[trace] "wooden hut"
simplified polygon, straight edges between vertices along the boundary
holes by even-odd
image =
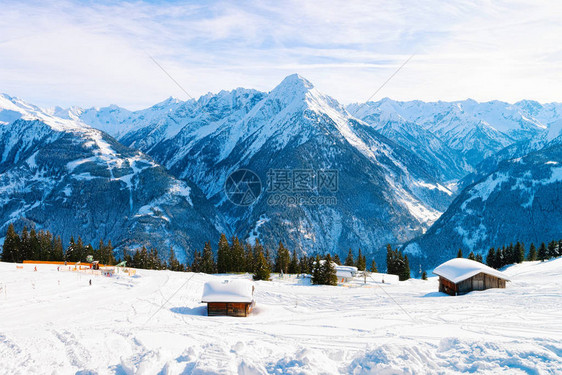
[[[237,279],[239,280],[210,281],[205,284],[202,299],[202,303],[207,303],[207,312],[208,316],[221,316],[219,315],[230,316],[245,317],[250,314],[255,304],[253,296],[254,290],[254,284],[249,280]]]
[[[439,291],[452,295],[461,295],[476,290],[483,290],[491,288],[506,288],[506,281],[510,281],[508,277],[503,273],[478,262],[472,260],[461,258],[455,258],[444,263],[435,269],[433,273],[439,276]]]

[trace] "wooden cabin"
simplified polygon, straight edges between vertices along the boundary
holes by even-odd
[[[444,263],[435,269],[433,273],[439,276],[439,291],[453,296],[465,294],[477,290],[483,290],[493,288],[506,288],[506,281],[510,281],[508,277],[503,273],[476,261],[463,258],[455,258]]]
[[[236,280],[210,281],[205,284],[202,299],[202,303],[207,303],[207,316],[228,316],[245,317],[250,314],[255,304],[253,294],[255,289],[253,283],[249,280],[238,279]]]

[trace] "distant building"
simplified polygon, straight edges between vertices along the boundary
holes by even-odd
[[[336,274],[338,281],[338,283],[344,283],[351,282],[358,272],[358,268],[354,266],[351,266],[339,265],[334,262],[332,262],[332,266],[336,269]],[[326,260],[320,260],[320,264],[324,264]]]
[[[351,271],[347,270],[341,270],[336,268],[336,275],[338,279],[338,283],[342,283],[351,282],[353,279],[353,275]]]
[[[339,265],[335,265],[336,271],[336,275],[338,279],[338,283],[344,283],[351,282],[356,275],[357,275],[358,269],[357,267],[351,266]]]
[[[221,316],[219,315],[244,317],[250,314],[255,304],[253,296],[254,290],[254,284],[249,280],[239,280],[211,281],[205,283],[202,298],[202,303],[207,303],[207,310],[208,316]]]
[[[353,278],[354,277],[355,277],[358,272],[358,268],[354,266],[337,265],[334,263],[335,266],[337,271],[340,272],[340,271],[345,272],[349,272]]]
[[[461,295],[476,290],[483,290],[491,288],[506,288],[506,281],[510,281],[508,277],[503,273],[476,261],[463,258],[454,258],[442,264],[432,272],[439,276],[439,291],[452,295]]]

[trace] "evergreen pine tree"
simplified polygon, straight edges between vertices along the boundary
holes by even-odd
[[[283,243],[280,240],[279,244],[275,263],[275,272],[281,273],[281,272],[285,274],[289,272],[290,255],[288,250],[284,247]]]
[[[139,252],[138,249],[133,258],[138,267],[144,269],[148,269],[149,267],[149,256],[148,251],[144,245]]]
[[[501,265],[502,267],[510,263],[509,258],[510,260],[509,247],[510,246],[502,246],[502,260]]]
[[[168,268],[169,269],[173,271],[179,271],[181,270],[180,263],[177,259],[173,248],[171,245],[169,253]]]
[[[216,266],[213,254],[212,251],[211,244],[208,240],[205,244],[202,257],[201,272],[211,274],[216,272]]]
[[[50,232],[48,231],[40,231],[38,234],[38,238],[40,249],[40,260],[44,261],[48,261],[51,260],[52,254],[52,236]]]
[[[315,257],[305,257],[305,259],[307,263],[307,268],[309,272],[310,274],[314,268]]]
[[[274,263],[271,256],[270,250],[269,248],[265,248],[264,255],[266,262],[268,266],[269,271],[271,272],[272,269],[274,269]]]
[[[77,261],[85,261],[85,247],[83,243],[83,241],[79,235],[78,238],[78,239],[75,245],[75,252]]]
[[[319,255],[316,255],[313,268],[312,269],[312,276],[311,280],[313,285],[318,285],[322,284],[322,276],[321,268],[320,259]]]
[[[245,257],[244,248],[237,237],[233,235],[231,248],[230,252],[232,265],[232,272],[245,272]]]
[[[376,273],[378,272],[375,260],[373,259],[371,263],[370,270],[370,272]]]
[[[255,263],[254,275],[253,276],[254,280],[269,280],[270,276],[270,270],[269,265],[264,255],[263,251],[261,247],[257,247]]]
[[[505,261],[506,253],[505,246],[502,246],[502,248],[497,250],[496,255],[496,268],[498,268],[498,269],[504,266],[505,265]]]
[[[527,259],[529,261],[533,261],[537,260],[537,253],[535,245],[532,243],[531,243],[528,256]]]
[[[337,254],[336,253],[333,260],[337,265],[341,265],[341,261],[339,255]]]
[[[337,281],[338,281],[336,273],[336,268],[335,268],[330,254],[327,254],[325,261],[321,265],[320,269],[321,279],[323,285],[333,285],[333,286],[337,285]]]
[[[149,269],[150,267],[150,258],[148,249],[144,246],[141,249],[139,256],[140,256],[140,267],[144,269]]]
[[[105,259],[105,245],[102,238],[100,241],[98,242],[98,246],[94,251],[94,259],[98,261],[102,264],[106,264],[104,263]],[[135,252],[138,252],[138,248],[137,251]],[[140,265],[139,268],[141,268]],[[140,253],[139,256],[140,258]]]
[[[106,247],[107,264],[111,265],[115,265],[116,264],[116,260],[114,255],[113,248],[111,240],[108,240],[108,243]]]
[[[253,273],[255,268],[255,263],[253,250],[252,246],[248,243],[246,243],[245,246],[245,272],[249,273]]]
[[[351,248],[350,248],[344,264],[347,266],[355,266],[355,263],[353,255]]]
[[[537,259],[543,261],[546,259],[547,259],[547,250],[546,246],[544,242],[542,242],[539,248],[537,256]]]
[[[113,254],[113,250],[110,239],[107,245],[105,245],[102,239],[100,239],[97,250],[95,250],[95,254],[94,258],[97,258],[101,264],[106,264],[108,265],[115,264],[115,259]],[[140,268],[149,269],[155,265],[146,263]],[[148,262],[148,255],[149,253],[147,249],[147,257],[145,261]]]
[[[553,257],[560,257],[558,256],[562,255],[561,250],[562,252],[562,248],[560,247],[561,243],[560,241],[554,241],[555,245],[555,250],[553,254]]]
[[[201,272],[202,260],[202,259],[201,255],[199,251],[195,250],[191,267],[192,272],[199,273],[197,272]]]
[[[460,247],[457,254],[457,258],[463,258],[463,253],[461,248]]]
[[[386,250],[387,250],[386,260],[387,266],[387,273],[390,274],[396,274],[396,268],[394,252],[392,249],[390,244],[387,244]]]
[[[359,247],[358,253],[356,267],[357,267],[359,271],[365,271],[366,267],[366,260],[362,254],[362,252],[360,248]]]
[[[523,243],[521,243],[518,241],[515,246],[515,249],[514,249],[517,263],[522,263],[525,259],[525,248]]]
[[[427,272],[425,271],[423,271],[421,276],[422,280],[427,280]]]
[[[2,262],[19,262],[20,260],[19,252],[20,248],[20,237],[16,232],[12,223],[10,223],[8,227],[3,247],[2,258]]]
[[[73,236],[71,236],[69,244],[65,252],[65,260],[67,261],[74,262],[76,261],[75,256],[75,250],[74,252],[75,246],[75,241]]]
[[[29,240],[30,254],[30,259],[35,260],[41,260],[41,251],[39,239],[38,240],[37,234],[34,228],[31,228],[29,235],[30,236]]]
[[[402,281],[408,280],[410,277],[410,269],[408,257],[406,254],[403,259],[403,269],[399,276],[399,280]],[[402,254],[399,255],[402,256]]]
[[[300,272],[306,274],[311,274],[311,270],[309,262],[309,258],[305,255],[304,255],[300,258],[299,263]]]
[[[161,265],[160,260],[157,249],[153,248],[151,248],[148,253],[148,269],[155,270],[161,269]]]
[[[268,249],[264,250],[264,248],[258,238],[256,238],[253,247],[253,253],[255,260],[255,262],[257,262],[258,252],[262,252],[264,256],[264,258],[268,266],[270,265],[269,255],[270,256]],[[270,269],[271,271],[271,266]]]
[[[131,255],[131,251],[126,245],[123,250],[123,261],[125,261],[127,266],[129,267],[136,268],[134,264],[133,263]],[[91,245],[87,245],[90,246],[91,248]],[[93,246],[92,249],[93,251]]]
[[[65,259],[64,254],[64,250],[61,237],[57,236],[53,241],[52,260],[57,261],[62,261]]]
[[[142,268],[140,262],[140,251],[137,249],[133,251],[132,256],[131,263],[130,261],[129,266],[136,268]]]
[[[469,254],[468,259],[475,261],[476,261],[476,257],[473,251],[472,250]]]
[[[30,238],[28,230],[26,226],[24,226],[20,237],[20,251],[19,251],[21,259],[20,261],[27,260],[31,260],[32,257],[31,250]]]
[[[299,265],[299,261],[296,252],[296,250],[293,250],[292,256],[289,265],[288,273],[292,274],[296,274],[300,273]]]
[[[557,256],[557,241],[553,241],[549,242],[547,250],[547,259],[549,259],[553,258]]]
[[[495,263],[496,259],[495,249],[494,248],[490,248],[486,258],[486,263],[489,267],[493,268],[497,268]]]
[[[95,251],[92,245],[90,244],[88,244],[85,248],[85,254],[86,256],[91,255],[95,258]]]
[[[230,260],[230,246],[227,239],[225,234],[222,233],[219,240],[217,254],[217,269],[218,273],[226,273],[231,271]]]
[[[477,254],[476,257],[476,259],[475,260],[480,263],[483,263],[483,258],[481,254]]]

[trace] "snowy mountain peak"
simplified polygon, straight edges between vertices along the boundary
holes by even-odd
[[[183,102],[183,101],[178,98],[171,96],[166,99],[152,106],[151,108],[153,108],[157,109],[158,108],[162,108],[170,106],[175,106]]]
[[[313,89],[314,89],[314,85],[309,81],[303,77],[297,74],[293,74],[288,76],[276,87],[271,91],[271,95],[275,97],[302,97],[308,92]]]
[[[306,89],[311,89],[315,87],[312,83],[302,76],[296,73],[286,77],[278,86],[298,87],[302,87]]]
[[[26,102],[22,99],[5,94],[0,94],[0,110],[5,110],[16,111],[21,113],[29,111],[35,111],[39,110],[39,108]]]
[[[42,109],[34,105],[28,103],[21,99],[4,94],[0,94],[0,124],[8,124],[20,119],[29,120],[38,120],[52,128],[53,130],[60,131],[74,130],[84,128],[84,127],[89,128],[89,126],[71,119],[58,117],[53,114],[52,111]]]

